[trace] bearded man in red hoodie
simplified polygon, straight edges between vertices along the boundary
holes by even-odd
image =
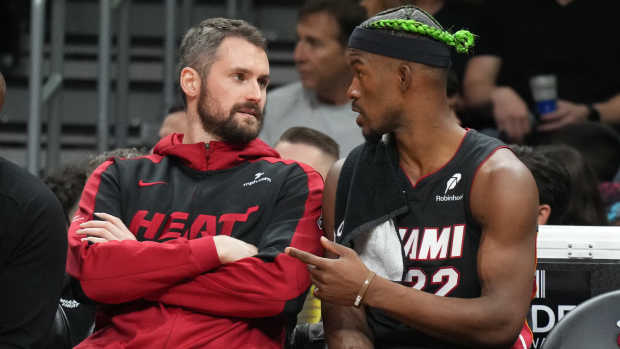
[[[278,348],[284,346],[286,328],[300,309],[310,282],[308,270],[303,263],[283,253],[285,247],[292,246],[321,255],[319,219],[323,182],[319,174],[306,165],[280,159],[277,152],[256,138],[262,126],[269,72],[265,39],[256,28],[241,20],[212,18],[187,31],[180,48],[179,80],[186,102],[186,134],[170,134],[159,142],[151,155],[132,159],[111,159],[101,164],[88,180],[69,231],[68,273],[78,281],[85,295],[99,304],[95,332],[77,347],[86,348]]]

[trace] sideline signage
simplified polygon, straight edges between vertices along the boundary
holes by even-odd
[[[620,289],[620,227],[568,226],[560,226],[540,225],[537,244],[538,262],[536,273],[537,291],[531,304],[529,321],[534,337],[532,348],[537,349],[542,348],[546,337],[556,324],[569,312],[582,302],[597,295],[611,291]]]

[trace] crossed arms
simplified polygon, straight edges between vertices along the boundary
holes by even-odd
[[[228,236],[207,236],[191,240],[175,239],[164,242],[138,241],[120,219],[119,187],[112,162],[106,162],[92,175],[85,187],[78,212],[69,229],[69,255],[67,265],[68,272],[79,281],[86,295],[97,302],[115,304],[144,299],[187,308],[213,315],[243,317],[258,317],[275,316],[287,309],[287,302],[300,299],[309,285],[308,271],[304,264],[282,253],[285,247],[291,245],[316,253],[322,253],[318,240],[321,233],[316,223],[320,213],[320,200],[322,193],[322,180],[317,173],[310,171],[306,175],[290,177],[284,187],[285,192],[276,203],[275,213],[256,247]],[[303,207],[303,215],[292,218],[293,210],[298,210]],[[95,214],[95,205],[97,210],[108,214]],[[103,220],[92,221],[95,216]]]

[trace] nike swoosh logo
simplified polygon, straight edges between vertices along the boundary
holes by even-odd
[[[167,182],[163,181],[146,182],[142,180],[139,180],[138,185],[141,187],[151,186],[156,185],[163,184],[167,184]]]

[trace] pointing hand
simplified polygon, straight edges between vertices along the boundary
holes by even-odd
[[[326,250],[338,256],[338,259],[323,258],[307,252],[291,247],[285,248],[285,253],[299,260],[308,265],[313,283],[316,287],[315,292],[315,296],[330,303],[348,306],[353,305],[356,297],[366,278],[369,273],[369,269],[365,266],[355,251],[349,248],[331,241],[324,237],[321,237],[321,243]]]

